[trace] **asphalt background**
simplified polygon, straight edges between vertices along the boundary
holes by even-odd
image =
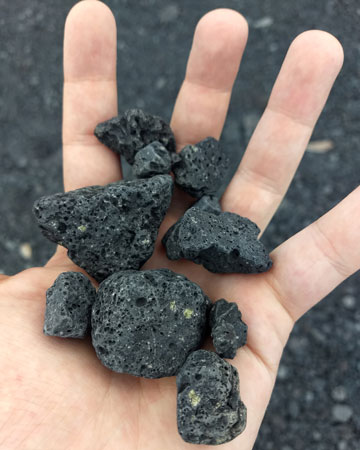
[[[359,184],[360,152],[360,5],[357,0],[304,0],[297,2],[285,2],[281,0],[184,0],[180,2],[160,0],[114,0],[105,2],[113,9],[118,23],[119,79],[119,110],[137,106],[169,118],[178,89],[181,83],[195,25],[203,14],[216,7],[228,7],[241,11],[250,23],[250,36],[233,97],[222,141],[231,154],[234,168],[265,105],[273,83],[290,42],[299,33],[307,29],[318,28],[331,32],[342,42],[345,53],[345,64],[311,140],[331,141],[333,149],[322,153],[307,152],[285,199],[264,238],[269,247],[274,247],[327,211]],[[43,264],[55,249],[40,234],[31,215],[32,202],[40,196],[62,190],[61,157],[62,48],[64,19],[75,1],[35,0],[0,0],[0,126],[1,136],[0,157],[0,272],[11,274],[28,267]],[[275,390],[255,448],[283,450],[298,449],[334,450],[360,449],[360,279],[357,273],[342,285],[302,319],[296,326],[284,353]]]

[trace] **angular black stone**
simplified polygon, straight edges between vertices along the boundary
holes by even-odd
[[[134,163],[132,168],[134,176],[138,178],[146,178],[151,177],[158,174],[169,174],[171,167],[171,159],[170,154],[166,148],[159,142],[155,141],[145,147],[137,152],[134,159]]]
[[[210,312],[209,321],[214,346],[216,351],[221,357],[233,359],[236,355],[237,349],[245,345],[247,338],[247,325],[241,320],[242,316],[236,303],[230,302],[224,299],[220,299],[213,304]]]
[[[228,159],[224,153],[220,148],[218,140],[209,137],[195,145],[189,145],[183,148],[179,154],[181,160],[174,163],[172,169],[174,173],[176,184],[185,191],[194,197],[199,198],[205,195],[212,195],[216,193],[223,183],[228,167]]]
[[[70,259],[85,270],[99,282],[111,274],[120,270],[139,269],[149,259],[153,252],[158,230],[170,204],[173,188],[173,182],[170,175],[160,175],[149,179],[117,182],[104,186],[92,186],[65,193],[61,193],[41,198],[34,205],[34,214],[43,233],[47,238],[67,248]]]
[[[125,113],[98,124],[95,129],[94,133],[101,142],[118,154],[123,155],[130,164],[133,164],[136,152],[144,147],[154,141],[158,141],[166,147],[171,152],[175,152],[176,147],[174,135],[170,127],[164,120],[157,116],[146,113],[140,109],[128,109]]]
[[[90,329],[91,309],[96,297],[96,290],[89,280],[84,274],[77,272],[64,272],[58,276],[55,282],[46,292],[46,305],[44,327],[44,334],[51,336],[55,336],[67,338],[84,338],[88,333]]]
[[[169,259],[174,260],[184,258],[202,265],[211,272],[226,273],[258,273],[266,271],[271,268],[272,262],[264,246],[257,238],[260,231],[256,224],[245,218],[233,213],[225,212],[214,214],[208,211],[192,207],[169,229],[163,238],[163,242]]]
[[[185,363],[178,373],[176,381],[178,394],[177,399],[177,419],[179,432],[184,441],[194,444],[218,445],[231,441],[245,429],[246,423],[246,408],[239,395],[239,379],[237,369],[222,359],[215,353],[203,350],[199,350],[190,354]]]
[[[216,196],[209,196],[205,195],[199,199],[193,206],[202,210],[205,211],[218,215],[222,212],[219,200]]]
[[[166,269],[143,271],[127,271],[116,273],[100,284],[96,301],[92,313],[92,341],[98,357],[105,366],[114,371],[149,378],[157,378],[175,375],[190,352],[197,349],[201,346],[206,328],[207,316],[211,303],[200,287],[183,276]]]

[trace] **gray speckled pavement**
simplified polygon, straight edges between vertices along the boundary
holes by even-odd
[[[216,7],[230,7],[241,11],[250,23],[250,35],[222,139],[223,146],[232,150],[230,156],[234,170],[255,123],[265,106],[273,83],[289,44],[296,35],[306,29],[319,28],[335,34],[343,44],[345,52],[345,64],[313,136],[314,140],[331,140],[335,148],[325,153],[306,153],[291,188],[264,238],[269,247],[274,247],[302,228],[338,202],[359,183],[360,149],[360,41],[359,34],[360,8],[358,0],[330,0],[291,2],[280,0],[184,0],[180,2],[160,0],[111,0],[106,2],[114,10],[118,23],[119,79],[119,103],[121,110],[131,107],[142,107],[169,120],[177,91],[182,80],[195,24],[204,13]],[[62,49],[63,25],[67,12],[75,2],[71,0],[43,1],[0,0],[0,128],[1,132],[0,197],[0,270],[12,274],[26,267],[43,264],[54,249],[40,234],[30,212],[34,199],[61,190],[61,139]],[[360,329],[360,278],[355,275],[303,318],[296,326],[282,360],[277,384],[256,445],[257,450],[352,450],[359,449],[360,433],[360,368],[359,351]]]

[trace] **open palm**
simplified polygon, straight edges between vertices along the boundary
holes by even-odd
[[[80,341],[45,337],[42,333],[46,291],[61,271],[80,270],[69,261],[62,247],[57,252],[44,268],[33,268],[12,277],[0,277],[0,398],[0,447],[4,449],[39,450],[76,449],[173,450],[190,448],[178,435],[176,424],[176,390],[174,378],[148,380],[111,372],[100,364],[88,340]],[[190,262],[169,262],[159,242],[145,268],[168,267],[198,283],[213,300],[223,297],[238,303],[249,329],[247,345],[240,350],[232,362],[239,370],[241,396],[248,408],[248,425],[243,434],[225,447],[229,449],[247,450],[252,448],[272,391],[281,354],[295,321],[360,266],[360,255],[354,243],[360,239],[360,192],[358,188],[326,215],[272,252],[273,268],[263,275],[215,275]],[[337,40],[325,32],[311,31],[302,34],[292,43],[271,95],[268,105],[256,129],[241,163],[222,200],[223,209],[251,218],[264,230],[282,199],[305,149],[313,128],[342,64],[342,49]],[[65,75],[63,132],[65,189],[69,190],[88,185],[109,183],[121,179],[119,159],[93,137],[94,125],[117,114],[116,75],[116,32],[114,19],[108,8],[100,2],[84,1],[74,7],[67,20],[65,31]],[[215,10],[203,17],[197,27],[184,81],[175,105],[171,124],[180,148],[209,136],[219,137],[224,123],[233,84],[247,39],[247,26],[243,17],[233,10]],[[184,211],[191,201],[177,191],[171,209],[160,231],[160,236]]]

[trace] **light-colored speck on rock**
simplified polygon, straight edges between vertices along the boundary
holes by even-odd
[[[351,418],[353,414],[353,411],[350,406],[346,405],[342,405],[338,404],[340,405],[335,405],[332,409],[332,414],[333,420],[337,422],[344,423],[348,422]]]
[[[173,311],[177,310],[176,309],[176,303],[175,301],[171,301],[170,304],[170,309]]]
[[[192,406],[195,407],[199,404],[201,399],[199,395],[197,395],[195,391],[192,388],[188,394],[188,396]]]
[[[23,258],[27,260],[31,259],[32,255],[32,248],[30,244],[28,243],[24,243],[20,245],[19,250],[20,253]]]
[[[188,309],[185,309],[183,313],[186,319],[191,319],[192,315],[193,317],[194,311],[192,309],[186,308]]]

